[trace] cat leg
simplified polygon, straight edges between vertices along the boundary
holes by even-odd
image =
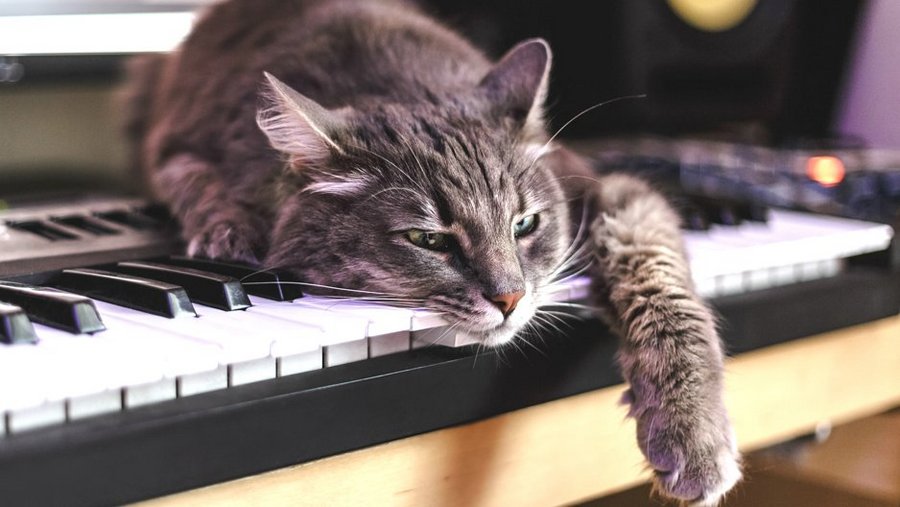
[[[596,247],[597,273],[601,287],[597,295],[608,308],[622,337],[618,360],[630,388],[625,398],[636,421],[639,446],[654,470],[656,486],[661,493],[699,505],[714,505],[742,477],[735,440],[722,399],[723,379],[723,356],[712,313],[694,292],[678,226],[679,218],[662,197],[642,181],[623,175],[611,175],[601,178],[589,196],[598,212],[591,225],[592,239]]]
[[[190,154],[180,154],[170,158],[156,171],[151,174],[151,183],[155,195],[168,206],[181,225],[183,237],[187,243],[187,253],[191,256],[226,259],[257,263],[264,247],[266,227],[243,206],[232,199],[229,191],[211,164]]]

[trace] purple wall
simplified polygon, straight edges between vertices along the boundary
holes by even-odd
[[[870,147],[887,148],[900,148],[900,0],[870,0],[867,10],[863,15],[856,45],[843,92],[843,99],[839,105],[836,129],[843,134],[860,136]]]

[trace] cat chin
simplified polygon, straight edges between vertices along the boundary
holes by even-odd
[[[500,325],[490,329],[477,331],[471,329],[466,331],[470,336],[486,347],[492,348],[502,346],[513,341],[518,334],[533,317],[535,313],[533,309],[520,308],[516,310],[519,314],[514,314],[511,318]]]
[[[514,339],[519,330],[520,329],[509,326],[502,326],[502,327],[488,332],[484,334],[475,336],[481,344],[489,348],[498,347],[510,342]]]

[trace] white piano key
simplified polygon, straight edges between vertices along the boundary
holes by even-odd
[[[685,231],[683,235],[696,285],[701,285],[703,280],[735,273],[777,269],[812,262],[829,262],[852,255],[881,250],[887,247],[893,233],[889,226],[839,218],[775,209],[770,215],[770,219],[766,224],[748,223],[736,227],[716,226],[709,231]],[[823,276],[832,270],[806,267],[801,269],[804,277]],[[790,283],[790,279],[783,271],[769,279],[773,284]]]
[[[375,303],[310,296],[293,301],[297,305],[316,307],[333,313],[336,318],[347,316],[357,319],[364,319],[368,321],[366,332],[369,341],[368,350],[368,357],[375,357],[410,349],[410,335],[414,311],[410,309],[393,307]]]
[[[75,395],[154,382],[162,378],[165,370],[163,357],[159,350],[146,346],[135,346],[120,337],[129,330],[108,330],[94,335],[75,335],[35,323],[35,329],[40,341],[39,347],[55,350],[69,361],[68,368],[78,368],[65,376],[66,382],[53,383],[54,388],[48,395],[50,399],[62,399]]]
[[[276,360],[273,356],[233,364],[228,367],[228,382],[230,387],[276,378],[277,371],[276,364]]]
[[[819,278],[819,263],[815,261],[806,262],[796,265],[795,271],[796,271],[798,280],[803,281],[813,280]]]
[[[201,318],[185,317],[172,319],[148,314],[139,311],[95,301],[102,318],[110,316],[129,321],[138,326],[184,337],[216,347],[218,351],[217,363],[226,365],[237,362],[253,360],[268,356],[271,348],[272,340],[248,334],[243,327],[236,327],[212,318],[205,319]]]
[[[43,354],[43,347],[40,351],[37,345],[22,344],[18,345],[0,347],[0,385],[5,386],[0,391],[0,413],[9,411],[38,406],[45,402],[51,389],[48,384],[58,375],[62,365],[57,354]],[[15,389],[8,388],[15,385]]]
[[[228,367],[223,365],[213,370],[205,372],[183,375],[177,379],[178,396],[183,397],[228,388]]]
[[[164,376],[171,377],[213,370],[219,366],[220,352],[217,346],[210,343],[193,340],[180,334],[161,332],[156,328],[124,319],[114,315],[104,315],[104,321],[115,334],[109,337],[121,340],[123,344],[127,341],[133,346],[152,348],[163,356]]]
[[[779,266],[768,269],[769,273],[769,277],[773,284],[774,285],[788,285],[797,281],[797,273],[794,265],[787,265],[785,266]]]
[[[440,327],[434,327],[413,332],[412,335],[412,348],[414,349],[438,345],[450,347],[458,347],[478,343],[478,341],[461,331],[454,329],[449,326],[444,326]]]
[[[415,349],[434,345],[455,346],[457,339],[457,330],[438,312],[423,309],[414,311],[411,336],[411,348]]]
[[[322,349],[324,366],[331,366],[364,359],[368,357],[367,331],[369,323],[368,319],[350,315],[334,313],[316,306],[282,302],[275,302],[251,296],[252,307],[246,311],[278,318],[299,325],[298,329],[306,330]]]
[[[424,309],[414,309],[413,313],[411,329],[413,332],[432,328],[445,327],[449,325],[449,323],[440,312]]]
[[[718,295],[715,278],[703,277],[705,278],[694,278],[695,290],[698,295],[703,298],[711,298]]]
[[[412,309],[393,307],[382,304],[352,300],[346,300],[316,296],[305,296],[292,302],[302,306],[314,307],[331,312],[335,315],[344,315],[351,316],[355,319],[363,319],[367,321],[367,336],[383,335],[401,331],[409,331],[414,313]]]
[[[7,431],[10,433],[16,433],[56,425],[63,424],[66,420],[65,402],[61,400],[56,401],[49,401],[35,407],[25,408],[12,411],[7,414]]]
[[[128,387],[124,389],[123,400],[125,408],[134,408],[145,405],[157,403],[168,400],[175,399],[177,392],[175,378],[164,378],[155,382]]]
[[[745,284],[746,290],[761,290],[772,286],[773,282],[770,275],[770,270],[766,269],[761,269],[759,270],[750,271],[745,274]]]
[[[74,397],[67,400],[66,407],[68,420],[77,420],[109,413],[117,412],[122,410],[122,394],[121,390],[107,390],[103,392]]]
[[[269,355],[274,358],[278,358],[291,355],[315,352],[321,353],[321,343],[330,341],[320,328],[282,318],[278,316],[271,316],[245,310],[240,312],[226,312],[205,307],[198,311],[209,317],[215,317],[217,324],[235,326],[231,329],[241,329],[244,335],[265,338],[269,343]]]
[[[740,273],[730,273],[718,276],[715,278],[716,288],[716,293],[719,295],[727,295],[736,294],[744,291],[744,274],[739,272]]]
[[[368,340],[357,340],[331,345],[324,347],[324,363],[325,367],[335,366],[352,362],[364,360],[368,358]]]
[[[843,264],[844,264],[842,259],[831,259],[824,261],[823,260],[820,268],[820,272],[823,277],[827,277],[834,276],[840,273],[843,268]]]
[[[482,344],[480,340],[472,335],[464,331],[456,332],[456,335],[452,342],[447,342],[441,343],[446,346],[455,347],[459,347],[471,345],[477,345]]]
[[[411,334],[409,330],[397,332],[377,335],[369,338],[368,349],[368,356],[371,358],[406,351],[411,348]]]
[[[287,376],[320,369],[324,367],[323,360],[323,356],[321,348],[314,352],[304,353],[280,357],[277,361],[277,372],[278,376]]]
[[[247,312],[267,315],[273,317],[286,320],[321,330],[319,337],[323,341],[319,344],[322,346],[366,339],[369,319],[349,316],[343,318],[335,318],[335,313],[315,306],[296,303],[304,298],[290,302],[275,302],[252,296],[250,300],[253,305]]]

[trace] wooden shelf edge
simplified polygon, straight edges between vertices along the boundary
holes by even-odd
[[[141,503],[146,507],[164,507],[188,505],[325,505],[458,506],[561,505],[616,492],[647,480],[648,475],[634,440],[634,426],[617,403],[624,386],[614,386],[497,416],[483,421],[424,434],[332,457]],[[894,317],[757,350],[727,361],[727,402],[741,448],[746,452],[810,432],[821,420],[838,423],[874,414],[900,404],[900,316]]]

